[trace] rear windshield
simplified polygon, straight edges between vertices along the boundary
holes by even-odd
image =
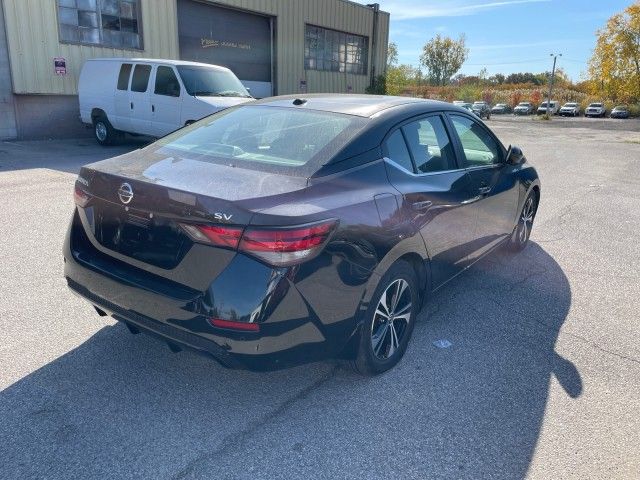
[[[224,110],[164,137],[156,145],[162,148],[197,156],[198,160],[256,170],[284,173],[299,176],[310,176],[321,166],[329,162],[367,123],[365,118],[348,115],[300,109],[252,105],[245,105]]]
[[[602,107],[602,104],[600,103],[593,103],[588,106],[592,107]]]

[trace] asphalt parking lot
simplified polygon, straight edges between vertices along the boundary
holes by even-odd
[[[494,116],[488,123],[505,143],[518,144],[539,170],[543,195],[530,246],[518,256],[500,253],[486,259],[433,295],[420,315],[407,355],[393,371],[375,378],[360,378],[339,363],[320,363],[267,374],[225,370],[212,361],[188,351],[173,355],[164,344],[144,335],[132,336],[121,324],[97,316],[89,305],[69,292],[62,277],[62,242],[71,212],[74,175],[80,165],[139,147],[140,141],[109,148],[98,147],[91,139],[0,144],[0,478],[246,478],[587,479],[631,479],[640,477],[640,135],[640,121],[561,119],[545,122],[532,119]],[[438,349],[433,342],[445,339],[452,345]]]

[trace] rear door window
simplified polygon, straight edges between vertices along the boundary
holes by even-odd
[[[129,80],[132,68],[132,64],[125,63],[121,66],[118,78],[117,89],[120,90],[128,90]]]
[[[397,164],[403,167],[407,170],[413,173],[414,169],[410,154],[406,142],[400,129],[398,129],[389,136],[384,145],[384,152],[385,156]]]
[[[408,145],[416,167],[417,173],[430,173],[442,171],[452,170],[457,168],[455,157],[452,145],[440,116],[432,116],[404,125],[402,128]]]
[[[131,91],[136,92],[146,92],[148,87],[149,80],[151,71],[151,65],[137,64],[135,67],[131,83]]]
[[[173,69],[167,66],[158,66],[156,73],[154,93],[160,95],[176,97],[180,97],[180,85]]]

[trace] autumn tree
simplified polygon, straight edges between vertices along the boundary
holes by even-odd
[[[401,65],[389,67],[387,70],[386,83],[387,89],[387,93],[391,95],[398,95],[403,93],[409,85],[417,85],[417,78],[418,74],[416,69],[410,65],[402,64]]]
[[[432,83],[436,85],[445,85],[459,70],[466,59],[469,51],[466,47],[464,34],[456,40],[438,35],[423,45],[423,51],[420,57],[420,62],[425,68]]]
[[[596,94],[603,95],[615,101],[640,101],[640,1],[636,1],[622,12],[615,15],[610,18],[604,28],[598,31],[596,46],[592,57],[589,62],[589,75]]]

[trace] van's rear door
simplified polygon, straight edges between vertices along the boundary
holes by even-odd
[[[132,63],[122,63],[118,70],[118,74],[117,83],[114,96],[114,111],[113,115],[106,114],[114,128],[124,131],[131,131],[131,121],[130,119],[131,111],[129,95],[129,89],[130,79],[133,68]]]
[[[154,135],[152,123],[153,117],[152,105],[150,99],[152,88],[152,80],[154,67],[150,64],[144,63],[136,63],[134,67],[129,91],[131,132],[146,135]]]

